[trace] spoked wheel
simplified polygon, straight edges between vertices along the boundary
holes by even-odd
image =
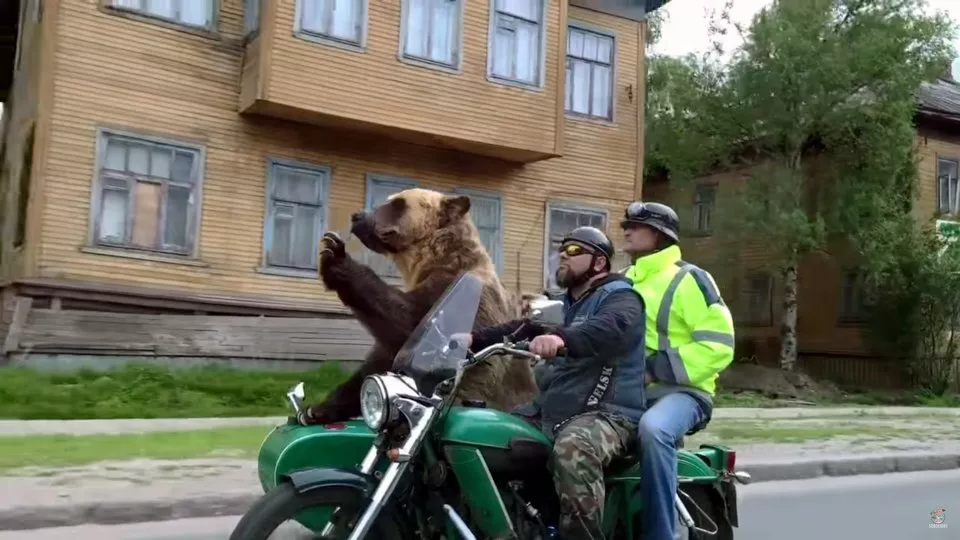
[[[229,540],[302,540],[313,539],[346,540],[368,503],[361,493],[354,489],[339,487],[318,488],[299,494],[291,483],[282,483],[259,499],[247,512],[238,523],[232,533]],[[339,509],[333,516],[335,531],[331,536],[320,536],[321,530],[312,531],[293,519],[303,511],[320,508]],[[384,508],[365,537],[371,540],[403,540],[399,524]]]

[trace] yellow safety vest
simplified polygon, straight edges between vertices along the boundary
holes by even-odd
[[[647,368],[657,380],[647,388],[647,399],[654,399],[671,392],[682,391],[699,396],[711,403],[716,391],[716,380],[720,372],[730,364],[734,357],[734,329],[732,317],[719,292],[719,288],[710,274],[697,266],[682,260],[680,248],[675,245],[639,259],[624,272],[645,301],[647,320],[646,328]]]

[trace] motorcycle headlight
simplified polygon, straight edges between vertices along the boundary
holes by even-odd
[[[361,387],[360,394],[360,401],[362,417],[369,428],[375,431],[380,429],[387,420],[389,415],[390,406],[388,393],[385,386],[378,376],[369,376],[364,381]]]

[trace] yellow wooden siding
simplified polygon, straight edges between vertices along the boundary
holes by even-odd
[[[64,0],[60,20],[53,115],[40,268],[41,276],[190,290],[255,293],[285,298],[327,301],[332,306],[340,304],[317,280],[266,275],[255,271],[261,264],[267,159],[293,159],[332,167],[332,178],[328,190],[327,229],[344,230],[351,214],[365,205],[365,174],[378,173],[415,179],[421,186],[439,189],[468,188],[501,194],[504,221],[503,278],[512,289],[539,290],[542,286],[544,207],[548,199],[603,207],[614,225],[633,192],[638,160],[637,130],[643,95],[629,90],[643,64],[638,23],[574,8],[571,15],[617,32],[617,72],[615,124],[581,119],[565,119],[565,157],[520,167],[499,161],[456,152],[342,133],[284,121],[239,116],[243,56],[241,0],[221,1],[219,39],[195,35],[153,23],[105,13],[85,0]],[[98,126],[204,146],[205,156],[198,261],[195,265],[81,252],[87,241]]]
[[[238,105],[238,110],[245,110],[252,106],[257,98],[262,82],[260,76],[261,67],[260,56],[260,37],[256,36],[245,45],[243,55],[240,82],[240,95]]]
[[[20,208],[21,196],[36,199],[33,178],[37,164],[37,151],[34,143],[32,164],[26,164],[25,159],[30,150],[27,145],[36,141],[40,112],[43,42],[42,22],[34,19],[30,2],[23,1],[21,7],[25,14],[22,20],[20,62],[16,69],[9,100],[4,106],[2,126],[3,135],[0,169],[0,214],[0,283],[29,274],[29,252],[36,247],[30,243],[30,206],[26,216],[21,216]],[[18,223],[21,219],[25,220],[27,230],[22,245],[15,247]],[[22,193],[23,181],[27,181],[26,191]]]
[[[544,155],[555,154],[558,118],[556,112],[563,56],[566,45],[560,42],[561,13],[564,2],[544,1],[543,88],[531,89],[493,83],[487,79],[488,42],[490,34],[490,2],[463,2],[461,69],[456,73],[412,64],[399,59],[401,2],[376,2],[367,0],[366,50],[362,52],[302,39],[294,35],[296,0],[277,1],[272,40],[264,36],[263,53],[271,55],[263,76],[267,81],[262,98],[267,102],[371,124],[424,133],[444,139],[461,140]],[[262,22],[269,25],[271,18],[266,16]]]
[[[925,224],[937,214],[938,206],[938,197],[937,160],[941,158],[960,161],[960,136],[953,135],[937,130],[921,128],[917,136],[916,150],[919,158],[918,167],[918,188],[917,199],[914,206],[915,217],[921,222]],[[943,219],[960,219],[960,216],[944,216]]]

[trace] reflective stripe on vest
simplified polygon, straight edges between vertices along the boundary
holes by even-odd
[[[661,300],[656,319],[658,338],[658,349],[666,354],[670,362],[673,372],[677,375],[678,383],[682,385],[689,385],[690,381],[681,357],[675,348],[671,348],[668,331],[671,310],[675,294],[685,276],[693,270],[694,266],[689,264],[684,264],[677,272],[668,286]],[[734,347],[733,335],[715,331],[694,331],[690,338],[695,342],[712,342]]]

